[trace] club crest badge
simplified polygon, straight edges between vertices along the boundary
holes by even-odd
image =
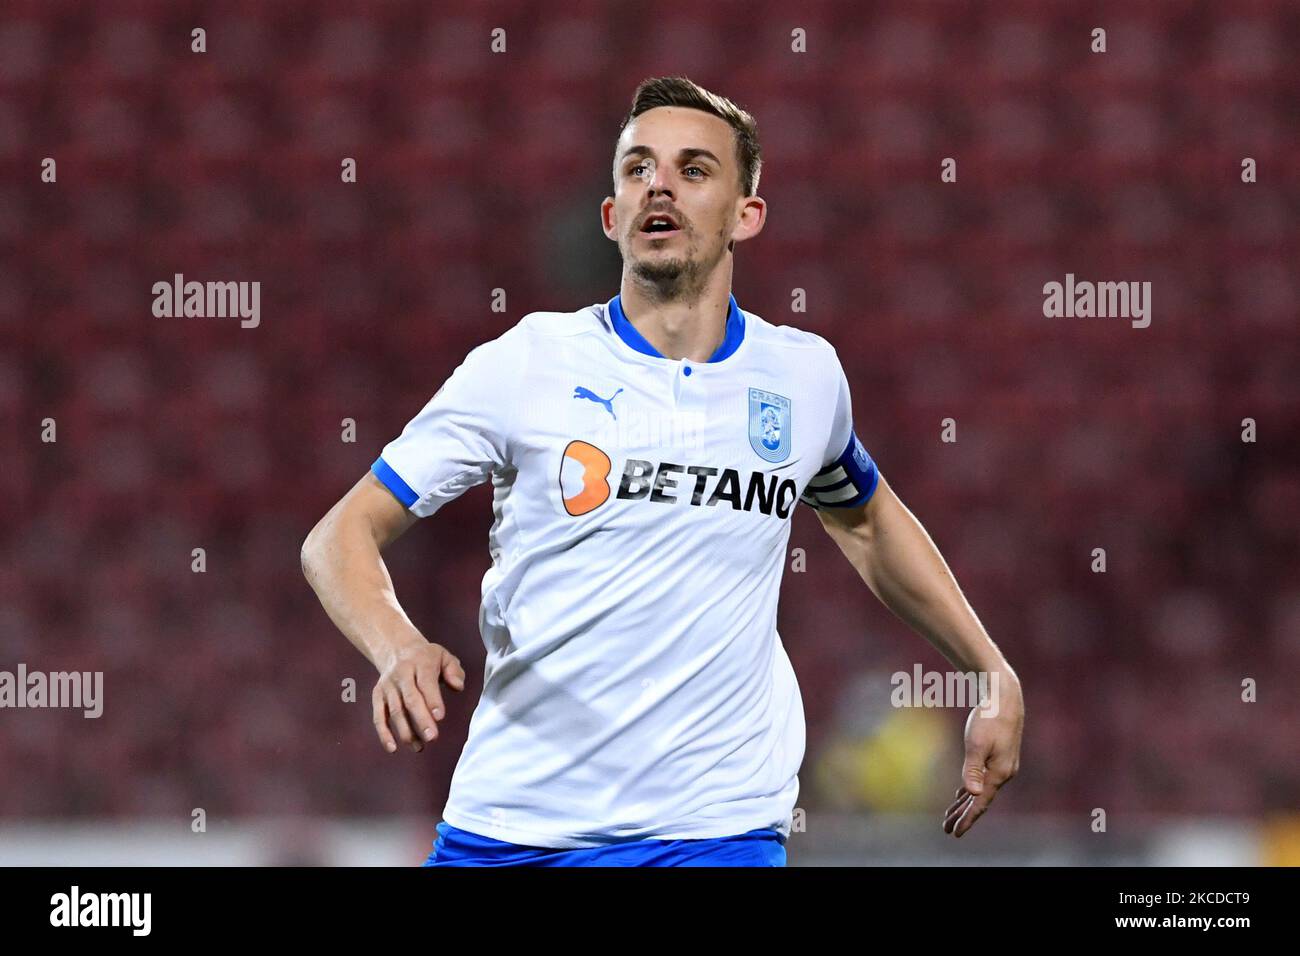
[[[751,447],[765,461],[776,463],[788,459],[791,448],[791,400],[785,397],[768,391],[750,387],[749,392],[749,407],[748,428]]]

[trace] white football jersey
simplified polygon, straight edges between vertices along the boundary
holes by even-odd
[[[479,622],[486,653],[483,691],[451,783],[443,818],[454,826],[505,842],[572,849],[634,839],[709,838],[769,827],[788,836],[805,748],[805,722],[799,688],[775,624],[793,512],[799,500],[815,508],[862,505],[878,485],[877,467],[854,434],[849,387],[834,347],[817,334],[768,322],[730,302],[724,341],[708,362],[664,358],[630,324],[617,297],[572,313],[534,312],[494,340],[476,347],[371,467],[375,474],[412,513],[423,518],[490,476],[494,491],[489,547],[492,565],[483,578]]]

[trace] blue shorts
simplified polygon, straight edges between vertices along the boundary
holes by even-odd
[[[786,861],[785,838],[774,829],[756,829],[743,834],[716,838],[663,840],[648,839],[630,841],[592,848],[564,849],[523,846],[491,839],[455,827],[443,821],[438,824],[433,850],[422,866],[658,866],[735,867],[785,867]]]

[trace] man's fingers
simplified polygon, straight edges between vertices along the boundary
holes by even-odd
[[[983,813],[987,806],[981,807],[974,802],[971,804],[957,821],[953,831],[954,838],[961,838],[973,825]]]
[[[965,803],[974,796],[965,786],[958,788],[955,792],[955,799],[945,810],[945,817],[951,815],[953,811]]]
[[[974,799],[972,795],[966,795],[947,809],[943,822],[943,829],[945,833],[952,833],[954,828],[964,812],[968,809]]]
[[[394,685],[388,684],[385,691],[385,697],[388,707],[390,719],[401,741],[410,745],[417,753],[422,749],[422,745],[413,733],[406,716],[405,709],[400,692]]]
[[[996,769],[968,762],[963,771],[963,786],[955,790],[955,799],[945,810],[942,824],[944,832],[959,837],[965,834],[988,809],[1002,784],[1014,776],[1014,770],[1000,765]]]
[[[397,745],[388,726],[386,711],[386,703],[378,685],[372,694],[372,705],[373,721],[380,740],[387,752],[392,753],[396,751]]]
[[[448,653],[443,663],[442,670],[443,679],[451,686],[458,691],[464,690],[465,674],[458,659]]]
[[[428,645],[402,654],[383,672],[372,695],[373,720],[381,742],[390,753],[396,751],[399,741],[408,744],[415,752],[422,752],[425,742],[431,742],[439,736],[437,723],[447,715],[439,680],[444,680],[455,689],[463,690],[466,676],[458,659],[439,645]]]
[[[975,799],[965,804],[960,812],[951,819],[948,832],[959,839],[973,821],[972,815],[977,813]]]
[[[988,792],[973,798],[970,805],[957,821],[953,832],[954,836],[959,838],[967,832],[984,813],[992,802],[995,791],[991,787]]]
[[[432,667],[421,667],[416,674],[416,685],[435,721],[443,719],[447,715],[441,692],[438,679],[439,671]]]
[[[417,684],[416,677],[412,676],[401,683],[400,688],[406,709],[412,720],[421,739],[425,741],[431,741],[437,736],[436,723],[423,694]]]

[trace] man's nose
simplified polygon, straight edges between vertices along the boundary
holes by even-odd
[[[661,194],[667,194],[672,197],[672,188],[668,173],[667,167],[657,166],[651,179],[649,187],[649,193],[651,197]]]

